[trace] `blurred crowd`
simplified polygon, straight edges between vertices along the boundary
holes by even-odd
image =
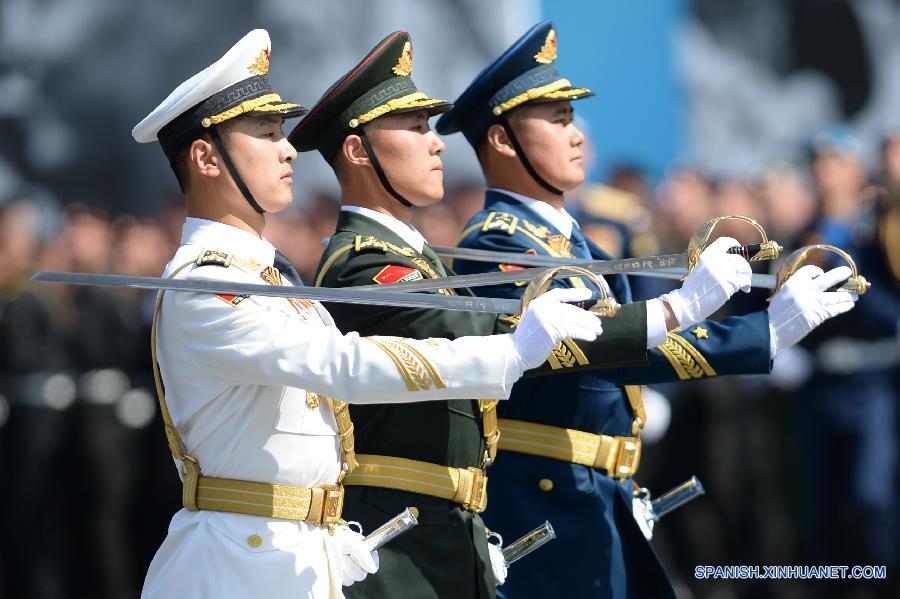
[[[896,597],[900,550],[897,404],[900,388],[900,130],[887,128],[879,165],[871,172],[862,161],[863,148],[848,128],[831,125],[810,137],[808,164],[776,164],[752,178],[713,177],[694,164],[675,164],[656,182],[639,165],[622,164],[607,174],[603,183],[587,183],[567,200],[586,234],[616,257],[683,252],[698,226],[713,215],[738,214],[754,218],[788,251],[810,243],[830,243],[849,251],[873,287],[854,310],[796,350],[779,356],[772,376],[702,381],[657,387],[649,402],[648,444],[638,481],[657,495],[696,473],[709,494],[659,524],[654,542],[683,597]],[[51,206],[24,197],[0,205],[0,472],[5,483],[0,506],[7,541],[0,546],[0,598],[134,597],[172,514],[180,507],[180,485],[165,442],[153,388],[149,343],[154,295],[144,291],[34,283],[31,274],[45,270],[158,276],[178,245],[185,211],[179,201],[164,200],[154,218],[108,214],[86,205]],[[310,282],[339,211],[338,198],[316,191],[286,213],[269,217],[265,235]],[[694,581],[695,565],[884,564],[891,580],[887,582]],[[416,212],[415,225],[433,245],[453,245],[465,222],[484,202],[481,182],[449,186],[444,202]],[[671,287],[672,281],[634,276],[638,299],[652,298]],[[758,290],[729,303],[731,314],[765,308],[766,294]],[[725,222],[715,231],[753,244],[758,234],[744,223]],[[819,262],[825,268],[841,263],[835,255]]]

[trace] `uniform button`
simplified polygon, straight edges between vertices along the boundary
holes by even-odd
[[[253,548],[257,548],[261,546],[262,542],[262,537],[256,534],[252,534],[247,538],[247,542],[249,546]]]
[[[538,484],[539,487],[542,491],[549,492],[553,489],[554,484],[552,480],[544,478],[540,480]]]

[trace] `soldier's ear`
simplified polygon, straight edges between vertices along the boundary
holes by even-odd
[[[358,135],[348,135],[343,142],[339,151],[343,156],[347,163],[353,165],[371,165],[370,161],[361,139]]]
[[[214,177],[221,175],[220,163],[221,157],[209,140],[201,138],[196,140],[188,147],[187,158],[189,169],[199,176]]]
[[[487,130],[485,139],[487,148],[503,156],[510,157],[515,157],[516,153],[503,126],[499,124],[492,124]]]

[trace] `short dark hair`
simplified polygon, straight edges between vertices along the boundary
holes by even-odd
[[[193,142],[199,139],[212,143],[212,139],[209,133],[204,132],[203,134],[193,139],[181,149],[177,153],[174,158],[170,161],[170,165],[178,182],[182,193],[186,193],[189,181],[188,156],[189,149]],[[233,119],[217,125],[221,135],[222,143],[228,148],[227,142],[224,134],[229,126],[238,119]]]
[[[187,193],[188,172],[187,163],[189,146],[181,149],[169,163],[173,171],[182,193]]]

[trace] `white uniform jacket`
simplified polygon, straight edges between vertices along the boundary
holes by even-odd
[[[473,397],[505,399],[519,374],[512,361],[512,341],[507,335],[412,342],[401,340],[416,352],[396,352],[391,338],[360,338],[354,331],[342,335],[325,309],[314,301],[302,305],[280,298],[223,296],[167,291],[163,299],[158,326],[158,359],[169,409],[188,453],[197,459],[204,476],[309,487],[336,482],[341,466],[336,422],[327,401],[307,402],[307,390],[351,403],[386,403]],[[173,516],[167,536],[150,565],[142,594],[144,598],[313,597],[342,597],[337,551],[327,530],[306,523],[229,513],[181,510]],[[165,277],[206,250],[217,250],[238,258],[229,266],[188,266],[177,277],[260,283],[262,270],[273,264],[274,247],[254,234],[217,222],[188,218],[180,247],[167,269]]]

